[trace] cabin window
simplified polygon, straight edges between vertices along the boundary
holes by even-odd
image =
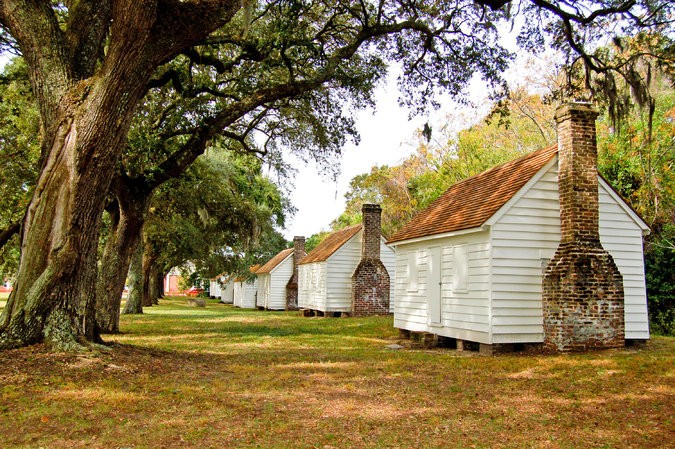
[[[417,251],[409,251],[407,255],[407,278],[408,282],[407,287],[407,291],[412,292],[418,291],[418,279],[419,275],[418,262]]]
[[[454,248],[454,259],[453,264],[454,268],[453,277],[453,292],[468,292],[468,246],[458,246]]]

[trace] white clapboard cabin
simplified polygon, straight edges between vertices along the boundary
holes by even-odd
[[[396,249],[396,273],[394,326],[403,330],[428,333],[481,344],[492,345],[544,342],[542,299],[542,278],[549,261],[554,255],[561,239],[561,226],[558,184],[558,144],[535,152],[472,177],[454,185],[388,240]],[[599,238],[602,245],[613,258],[623,278],[624,302],[625,340],[646,340],[649,335],[643,253],[643,238],[649,227],[612,188],[604,179],[598,177]],[[484,348],[490,351],[497,346]]]
[[[325,313],[352,313],[352,277],[361,260],[363,233],[363,226],[359,224],[345,228],[330,235],[300,261],[298,275],[298,308],[303,309],[313,310]],[[386,244],[386,240],[380,235],[380,258],[389,275],[390,283],[394,286],[395,274],[395,257],[393,249]],[[387,311],[393,311],[394,290],[390,289]]]
[[[222,291],[222,283],[221,285],[223,275],[222,274],[210,279],[209,286],[209,298],[220,298]]]
[[[258,284],[257,276],[252,278],[245,276],[240,276],[234,279],[233,294],[233,305],[240,308],[256,309],[256,299]],[[260,265],[255,265],[249,268],[249,270],[252,274],[255,274]]]
[[[227,304],[234,304],[234,281],[237,276],[231,275],[224,275],[221,279],[221,287],[220,302]]]
[[[293,274],[293,248],[288,248],[280,252],[256,271],[258,282],[257,307],[269,310],[285,310],[286,306],[286,287]]]

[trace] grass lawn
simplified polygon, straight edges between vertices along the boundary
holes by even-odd
[[[9,293],[5,292],[0,292],[0,309],[4,308],[6,304],[7,300],[9,296]]]
[[[398,339],[390,317],[368,318],[302,318],[296,313],[243,310],[209,301],[206,308],[190,308],[183,299],[167,299],[140,316],[122,316],[122,334],[108,337],[113,343],[111,351],[81,355],[49,354],[41,345],[0,353],[0,447],[9,448],[403,448],[675,448],[675,338],[654,337],[644,349],[604,351],[581,355],[506,355],[490,357],[444,349],[385,349]]]

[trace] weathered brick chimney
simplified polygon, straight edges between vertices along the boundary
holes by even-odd
[[[363,226],[361,259],[352,277],[352,316],[384,315],[389,313],[390,277],[380,258],[381,222],[381,206],[374,204],[366,204],[362,205]]]
[[[293,273],[286,287],[286,305],[285,310],[289,311],[298,310],[298,265],[302,258],[306,255],[305,248],[305,236],[294,236],[293,243]]]
[[[580,351],[591,349],[619,347],[625,345],[624,334],[624,298],[622,277],[612,257],[601,245],[599,235],[598,183],[595,120],[598,114],[592,106],[582,103],[571,103],[560,107],[555,114],[558,127],[558,180],[560,203],[561,241],[555,254],[548,265],[543,278],[543,290],[544,348],[555,351]]]

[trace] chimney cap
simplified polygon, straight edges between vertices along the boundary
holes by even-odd
[[[587,102],[575,101],[573,102],[569,102],[562,104],[556,109],[555,118],[557,122],[568,120],[572,114],[588,114],[592,115],[594,120],[599,114],[597,109],[592,102]]]
[[[300,240],[305,240],[305,237],[303,236],[294,236],[293,239],[293,241]]]
[[[378,204],[372,204],[364,203],[362,206],[362,211],[371,210],[380,210],[381,212],[381,206]]]

